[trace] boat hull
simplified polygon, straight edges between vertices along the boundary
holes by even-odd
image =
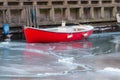
[[[60,32],[54,32],[46,31],[38,29],[35,29],[30,27],[26,27],[25,29],[24,27],[24,32],[26,40],[28,43],[41,43],[56,42],[66,42],[78,40],[81,40],[90,36],[93,32],[93,30],[90,30],[81,32],[77,32],[71,33],[72,32],[67,33],[63,32],[64,33]]]

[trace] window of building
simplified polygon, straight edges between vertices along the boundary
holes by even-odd
[[[81,4],[88,4],[88,1],[81,1]]]
[[[92,4],[98,4],[100,2],[98,1],[91,1]]]
[[[113,1],[109,0],[105,0],[101,2],[104,4],[105,3],[111,3]]]
[[[78,15],[79,17],[79,9],[77,8],[71,8],[70,11],[71,16],[70,14],[71,18],[71,20],[75,20],[79,18]]]
[[[0,6],[3,6],[3,2],[0,2]]]
[[[50,14],[50,10],[48,9],[40,9],[39,12],[40,10],[39,14],[40,12],[39,20],[42,21],[49,21],[50,17],[49,12]]]
[[[101,8],[99,7],[95,7],[94,10],[94,18],[97,19],[101,18]]]
[[[120,0],[115,0],[116,3],[120,3]]]
[[[11,6],[19,5],[19,2],[8,2],[8,5]]]
[[[77,1],[68,1],[68,4],[77,4]]]
[[[91,17],[90,11],[90,7],[85,7],[83,10],[84,13],[83,16],[84,19],[90,19]]]
[[[120,14],[120,7],[117,7],[117,12],[119,12]]]
[[[22,4],[27,5],[32,5],[34,3],[30,2],[25,2]]]
[[[53,0],[52,5],[63,5],[63,1],[54,1]]]
[[[113,15],[112,10],[113,12],[113,7],[105,7],[104,10],[104,18],[109,19],[107,18],[112,18]]]
[[[37,5],[47,5],[49,3],[47,2],[43,2],[45,1],[41,2],[37,2]]]

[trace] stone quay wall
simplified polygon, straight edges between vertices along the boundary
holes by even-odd
[[[28,19],[27,16],[28,18],[26,11],[30,8],[35,7],[36,11],[37,11],[36,13],[38,25],[45,25],[56,24],[60,24],[64,19],[67,23],[71,23],[94,22],[103,22],[116,21],[116,13],[120,13],[120,0],[0,0],[0,27],[5,23],[9,23],[11,27],[12,26],[21,26],[26,25],[28,20],[31,16],[30,15]]]

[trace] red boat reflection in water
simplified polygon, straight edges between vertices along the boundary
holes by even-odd
[[[83,41],[79,42],[71,42],[67,43],[69,42],[57,43],[42,44],[37,43],[31,44],[26,45],[26,49],[24,53],[24,55],[35,56],[36,56],[39,57],[37,56],[41,57],[45,55],[47,54],[45,53],[49,53],[51,51],[52,52],[63,51],[79,49],[87,49],[92,48],[92,42],[86,41]]]
[[[73,70],[74,65],[70,64],[71,65],[64,63],[60,62],[63,60],[69,61],[67,60],[72,60],[72,58],[68,56],[71,55],[70,50],[73,50],[74,53],[74,49],[78,49],[78,51],[77,52],[81,54],[73,54],[78,57],[80,55],[85,53],[79,52],[83,49],[88,49],[88,50],[92,47],[92,43],[88,41],[81,41],[79,42],[75,42],[57,43],[41,44],[30,44],[24,45],[19,47],[18,45],[14,45],[10,47],[10,50],[15,51],[16,51],[15,54],[11,53],[10,55],[4,57],[7,57],[4,63],[6,64],[1,66],[5,66],[5,68],[3,69],[7,69],[2,71],[5,72],[9,75],[12,76],[19,76],[23,78],[23,80],[24,80],[24,76],[28,78],[32,76],[35,77],[37,76],[38,77],[42,75],[43,77],[48,76],[47,74],[59,76],[59,75],[64,74],[64,72],[68,71]],[[59,53],[63,54],[67,54],[68,55],[67,57],[59,54]],[[19,51],[21,52],[21,51],[24,53],[20,54]],[[26,45],[26,48],[22,47]],[[63,51],[69,51],[67,52],[61,52]],[[75,64],[75,70],[77,66]],[[9,70],[9,71],[6,70],[10,69]],[[18,51],[18,55],[17,53]],[[9,66],[10,64],[10,68]],[[57,72],[58,74],[56,74]],[[16,48],[17,47],[19,48]],[[6,65],[7,64],[9,65]],[[81,68],[82,70],[82,67]]]
[[[65,56],[63,55],[73,56],[77,57],[79,56],[83,56],[91,53],[90,52],[90,51],[92,47],[92,42],[86,41],[81,42],[83,41],[79,42],[71,42],[67,43],[69,42],[58,43],[54,43],[44,44],[46,43],[41,44],[41,43],[39,44],[35,43],[37,44],[33,43],[35,44],[30,44],[26,45],[26,48],[24,52],[23,53],[24,60],[25,64],[30,64],[30,66],[32,62],[32,65],[45,65],[55,63],[59,61],[57,60],[62,58],[60,57],[64,58]]]

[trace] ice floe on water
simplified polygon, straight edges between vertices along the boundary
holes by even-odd
[[[114,38],[110,41],[116,44],[120,44],[120,36],[118,35],[112,37]]]
[[[97,70],[96,72],[107,75],[114,75],[112,76],[117,75],[115,76],[120,76],[120,69],[118,68],[110,67],[106,67],[102,70]]]
[[[65,42],[57,43],[33,43],[29,44],[24,42],[0,42],[0,64],[1,62],[0,69],[0,77],[23,77],[36,78],[36,77],[40,78],[38,80],[41,78],[46,78],[42,80],[58,80],[57,76],[61,77],[58,79],[63,80],[65,76],[67,78],[64,80],[80,80],[78,79],[85,80],[116,80],[114,79],[110,79],[111,77],[115,78],[117,75],[118,79],[120,75],[120,67],[119,63],[120,59],[119,60],[120,53],[119,55],[120,50],[119,45],[119,39],[120,39],[119,35],[112,36],[114,35],[109,34],[110,37],[108,38],[106,33],[103,37],[102,34],[97,35],[93,40],[91,36],[90,39],[84,41],[68,42],[70,43]],[[100,36],[103,38],[98,38],[98,36]]]
[[[26,43],[20,42],[0,42],[0,47],[3,48],[9,48],[13,47],[14,48],[19,47],[23,47],[27,44]]]
[[[119,68],[107,67],[102,70],[98,70],[97,72],[107,72],[105,73],[109,72],[108,73],[112,72],[113,73],[117,73],[117,74],[120,73],[120,69]],[[120,74],[119,74],[119,75],[120,75]]]

